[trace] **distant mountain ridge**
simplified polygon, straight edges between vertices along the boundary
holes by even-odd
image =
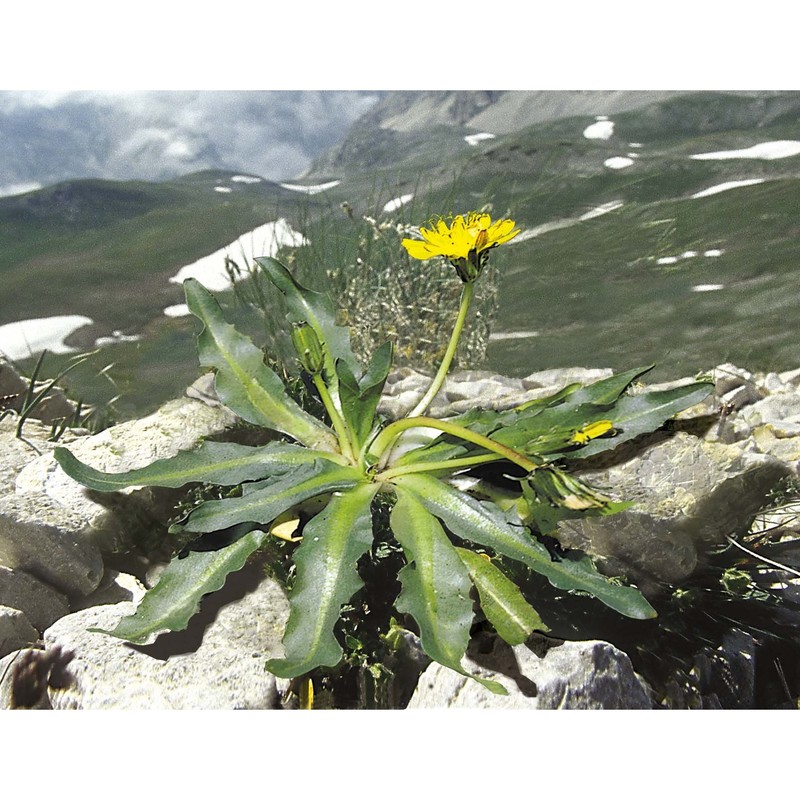
[[[497,134],[513,132],[531,125],[567,117],[625,112],[686,93],[677,91],[418,91],[389,93],[358,121],[363,125],[377,124],[380,128],[407,132],[444,124],[460,125]]]
[[[384,154],[396,149],[401,155],[422,140],[423,134],[434,134],[444,128],[456,128],[464,134],[483,132],[498,135],[514,133],[536,125],[568,118],[605,116],[650,108],[653,114],[670,113],[672,118],[661,122],[680,124],[679,114],[672,113],[670,101],[701,96],[705,98],[725,94],[745,100],[725,127],[742,127],[762,116],[767,122],[778,113],[795,107],[797,93],[741,91],[717,92],[671,91],[514,91],[411,91],[386,93],[367,112],[354,122],[347,135],[339,142],[315,159],[304,175],[308,178],[330,175],[342,170],[387,167]],[[717,120],[709,120],[708,129],[718,130],[721,126]],[[698,130],[697,115],[692,114],[689,124]],[[730,115],[732,110],[727,103],[724,112]]]

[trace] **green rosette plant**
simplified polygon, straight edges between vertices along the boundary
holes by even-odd
[[[402,242],[412,258],[449,260],[463,283],[462,301],[452,336],[440,368],[417,406],[404,418],[387,422],[376,411],[393,360],[390,344],[377,349],[364,369],[351,349],[348,329],[336,324],[336,310],[328,296],[303,287],[283,265],[270,257],[255,259],[284,305],[300,367],[326,412],[316,417],[297,404],[256,345],[226,322],[218,302],[197,280],[183,283],[188,307],[204,326],[198,338],[199,364],[214,370],[218,398],[241,419],[274,432],[272,442],[258,446],[204,440],[197,448],[125,473],[105,473],[79,461],[67,448],[56,448],[55,458],[68,475],[94,491],[111,492],[131,486],[179,487],[197,483],[232,488],[200,503],[170,529],[191,541],[170,563],[135,611],[107,633],[135,643],[150,642],[159,632],[183,630],[205,594],[214,591],[275,533],[289,540],[294,569],[283,657],[267,661],[267,669],[277,676],[295,679],[340,663],[344,652],[335,628],[344,609],[364,585],[358,565],[374,545],[378,505],[390,503],[389,527],[406,563],[397,572],[400,589],[393,608],[413,619],[426,654],[461,674],[477,602],[486,619],[511,646],[524,642],[534,630],[548,630],[537,612],[502,568],[506,558],[544,576],[558,590],[588,594],[626,617],[648,619],[656,613],[639,590],[600,573],[587,555],[573,551],[556,557],[541,540],[565,517],[612,514],[628,506],[581,482],[570,470],[571,463],[608,450],[659,427],[678,412],[703,400],[712,388],[704,380],[671,389],[628,394],[628,387],[651,367],[631,370],[586,386],[571,384],[553,395],[503,411],[476,409],[445,421],[424,415],[443,383],[454,356],[473,291],[491,250],[519,233],[512,220],[493,221],[484,213],[437,220],[416,239]],[[468,491],[456,487],[454,479],[477,471],[485,476]],[[485,477],[486,466],[501,465],[503,487]],[[499,684],[472,675],[491,691],[505,693]],[[280,532],[287,519],[294,520],[295,537]]]

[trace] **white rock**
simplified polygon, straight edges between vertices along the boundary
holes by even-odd
[[[745,406],[755,403],[762,399],[762,395],[754,384],[748,383],[730,390],[720,397],[720,401],[732,410],[739,410]]]
[[[717,395],[721,396],[733,389],[748,383],[754,384],[754,375],[747,370],[736,366],[730,363],[724,363],[714,368],[711,372],[711,374],[715,382],[715,390]]]
[[[91,594],[72,603],[71,610],[76,611],[95,606],[116,604],[122,602],[131,601],[136,603],[140,602],[146,592],[146,588],[135,576],[113,570],[107,570],[98,588]]]
[[[39,634],[27,619],[24,613],[17,609],[0,605],[0,658],[14,651],[35,643],[39,638]]]
[[[513,709],[540,710],[551,709],[648,709],[652,707],[646,686],[635,673],[628,656],[610,644],[602,641],[565,642],[550,648],[541,658],[524,645],[508,648],[496,648],[494,653],[481,658],[480,666],[468,657],[464,662],[467,671],[499,682],[509,691],[507,696],[496,695],[475,681],[436,663],[430,665],[422,675],[408,708],[423,709],[459,708],[508,710]]]
[[[578,382],[584,384],[588,384],[613,376],[613,370],[605,368],[587,368],[578,367],[574,368],[556,368],[535,372],[522,379],[523,388],[532,388],[549,387],[554,393],[570,383]]]
[[[625,576],[645,592],[656,591],[666,583],[678,584],[693,573],[703,552],[726,541],[725,537],[747,530],[754,516],[763,505],[768,492],[791,473],[782,461],[764,454],[743,452],[739,447],[703,440],[683,432],[677,432],[669,437],[638,449],[634,456],[607,467],[581,471],[577,474],[591,486],[608,487],[616,497],[632,502],[632,506],[614,515],[571,519],[559,523],[557,539],[568,548],[582,550],[598,561],[609,574]]]
[[[66,597],[43,583],[35,577],[21,570],[0,566],[0,604],[21,611],[35,628],[41,631],[69,612],[69,606]]]
[[[795,437],[800,436],[800,395],[793,393],[783,393],[770,395],[743,409],[739,413],[739,417],[753,428],[762,425],[768,425],[773,433],[780,438]]]
[[[134,646],[106,634],[88,632],[89,627],[112,629],[120,619],[134,611],[135,604],[129,602],[86,609],[63,618],[44,633],[45,644],[49,647],[57,644],[76,653],[69,669],[76,678],[76,686],[66,691],[49,692],[53,708],[154,710],[159,709],[266,709],[278,707],[278,698],[275,677],[265,670],[266,659],[284,655],[281,642],[288,613],[288,603],[280,586],[272,580],[263,578],[262,565],[254,564],[231,576],[222,590],[204,599],[200,613],[193,618],[186,631],[162,634],[152,646]]]
[[[96,545],[104,552],[116,552],[125,549],[131,535],[143,524],[165,521],[170,512],[172,497],[171,492],[152,488],[132,488],[101,496],[94,495],[64,473],[51,455],[45,455],[33,462],[21,471],[16,481],[16,494],[21,501],[27,498],[56,515],[64,514],[65,530],[72,531]],[[181,398],[169,402],[149,416],[111,427],[93,436],[82,437],[67,446],[77,458],[95,468],[110,472],[121,472],[146,466],[157,460],[173,456],[180,451],[194,448],[203,437],[221,433],[236,422],[235,416],[223,407],[212,407],[201,401],[189,398]],[[95,589],[102,571],[88,591]]]
[[[768,394],[784,393],[793,391],[793,387],[785,381],[775,372],[771,372],[764,375],[761,379],[757,381],[758,386]]]

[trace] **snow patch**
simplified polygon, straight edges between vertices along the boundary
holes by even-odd
[[[95,340],[95,347],[101,347],[114,344],[126,342],[135,342],[141,339],[141,335],[128,335],[124,334],[119,330],[114,330],[110,336],[100,337]]]
[[[754,185],[763,183],[765,179],[748,179],[735,181],[731,181],[716,185],[691,195],[691,199],[695,199],[714,195],[738,187]]]
[[[541,224],[532,228],[523,231],[507,243],[507,246],[515,245],[520,243],[537,237],[549,232],[570,227],[578,223],[578,219],[563,219]]]
[[[607,140],[613,135],[614,127],[614,122],[605,117],[596,117],[596,121],[584,129],[583,136],[588,139],[600,139]]]
[[[540,336],[540,332],[531,330],[532,331],[516,331],[491,333],[489,337],[490,341],[496,341],[520,339],[536,337]]]
[[[595,218],[614,211],[620,208],[624,205],[622,201],[611,201],[593,209],[585,213],[578,218],[583,221]]]
[[[187,304],[183,303],[180,304],[172,305],[165,308],[163,310],[164,315],[172,318],[176,318],[191,315],[191,312]]]
[[[643,146],[642,143],[636,142],[631,142],[627,145],[631,148],[640,148]]]
[[[718,291],[724,289],[724,284],[699,284],[691,287],[691,291],[696,292],[707,292]]]
[[[327,183],[316,185],[307,186],[283,183],[279,184],[282,188],[303,193],[310,195],[314,195],[331,188],[337,186],[342,182],[339,180],[335,180]]]
[[[485,132],[480,133],[472,134],[464,136],[464,141],[468,144],[472,146],[477,146],[481,141],[488,140],[496,138],[496,135],[491,133]]]
[[[15,360],[25,359],[44,350],[57,354],[75,352],[75,349],[64,344],[64,340],[77,330],[93,323],[93,319],[79,315],[65,315],[46,318],[24,320],[0,326],[0,350],[8,359]]]
[[[37,182],[24,182],[20,183],[7,184],[3,186],[0,186],[0,197],[5,197],[28,193],[42,188],[42,184]]]
[[[262,178],[253,176],[241,175],[234,175],[231,179],[232,183],[233,182],[248,184],[253,184],[262,182]]]
[[[227,290],[231,288],[230,278],[225,269],[225,257],[229,256],[246,269],[255,257],[276,255],[280,246],[298,247],[308,243],[302,234],[293,230],[285,219],[281,218],[276,221],[267,223],[241,236],[228,245],[181,268],[177,274],[168,280],[179,285],[188,278],[195,278],[211,292]]]
[[[618,156],[609,158],[604,161],[604,166],[611,169],[621,169],[630,166],[634,163],[633,159],[629,157],[624,157]]]
[[[388,202],[383,207],[383,212],[389,213],[397,210],[407,203],[413,198],[414,194],[405,194]]]
[[[744,149],[715,152],[691,155],[690,158],[698,160],[711,160],[745,158],[770,160],[788,157],[800,154],[800,141],[790,140],[780,140],[782,141],[763,142]]]
[[[233,190],[229,187],[221,186],[214,186],[214,191],[221,193],[231,193],[232,191]]]
[[[701,255],[697,250],[687,250],[678,256],[664,256],[656,259],[656,264],[677,264],[678,262],[688,258],[697,258],[697,256]],[[723,250],[704,250],[702,254],[707,258],[716,258],[722,255]]]

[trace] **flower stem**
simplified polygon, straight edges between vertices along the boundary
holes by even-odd
[[[454,471],[500,460],[504,457],[497,453],[486,453],[479,455],[441,461],[420,462],[391,468],[379,474],[379,480],[389,480],[400,475],[423,472],[432,472],[444,470]]]
[[[349,432],[345,422],[334,403],[327,386],[322,378],[321,374],[314,374],[312,378],[330,418],[334,429],[338,437],[341,453],[353,463],[357,463],[350,438]]]
[[[432,383],[426,393],[415,407],[407,416],[412,417],[419,417],[426,411],[441,388],[451,365],[466,319],[474,288],[474,282],[470,281],[463,284],[460,306],[455,325],[446,352]]]
[[[489,438],[454,423],[429,417],[419,416],[403,418],[392,423],[382,430],[374,440],[370,449],[371,453],[378,457],[378,472],[382,470],[385,465],[383,456],[391,452],[392,446],[399,435],[406,430],[415,427],[424,427],[438,429],[452,436],[475,444],[521,467],[527,472],[531,472],[537,468],[537,464],[516,451]]]

